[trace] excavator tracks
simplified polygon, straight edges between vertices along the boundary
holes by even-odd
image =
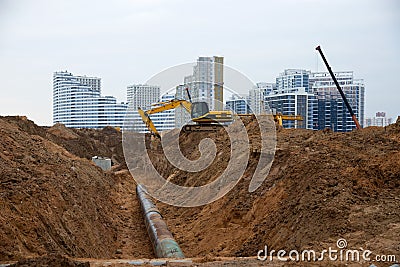
[[[219,131],[222,127],[223,129],[223,125],[217,124],[191,124],[183,126],[182,130],[185,132],[214,132]]]

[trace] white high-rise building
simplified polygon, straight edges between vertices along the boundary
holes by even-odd
[[[276,84],[275,83],[259,82],[257,84],[256,82],[256,87],[260,89],[263,92],[264,96],[268,95],[276,88]]]
[[[55,72],[53,75],[53,123],[61,123],[68,127],[75,128],[91,128],[100,129],[107,126],[118,127],[122,127],[127,107],[126,103],[117,103],[117,100],[111,96],[101,96],[101,79],[96,77],[76,76],[66,71],[64,72]]]
[[[160,100],[160,86],[156,85],[139,84],[135,84],[127,87],[127,103],[135,109],[140,108],[144,110],[146,110],[150,109],[152,104]]]
[[[164,111],[163,112],[150,115],[151,120],[153,121],[154,125],[159,132],[170,130],[175,128],[175,121],[176,109],[172,109]],[[166,102],[175,99],[175,95],[173,94],[166,94],[161,97],[161,102]],[[156,108],[157,105],[152,106]]]
[[[301,69],[287,69],[283,72],[278,76],[280,77],[276,78],[276,89],[277,93],[286,93],[293,92],[297,91],[298,88],[303,87],[305,91],[305,92],[309,92],[309,76],[312,72],[307,70]]]
[[[247,102],[250,107],[250,112],[256,114],[263,114],[267,111],[269,110],[265,108],[268,106],[265,102],[265,96],[270,94],[273,90],[274,88],[274,84],[270,83],[262,82],[258,82],[253,88],[249,90],[249,93],[247,97]]]
[[[127,123],[126,127],[133,130],[137,132],[148,132],[148,130],[137,110],[140,108],[145,111],[151,109],[153,103],[157,103],[160,98],[160,86],[156,85],[138,84],[135,84],[127,86],[127,93],[128,109],[129,113],[126,122]]]
[[[330,128],[335,131],[344,132],[350,131],[356,128],[352,118],[333,80],[328,72],[316,72],[311,74],[309,78],[310,90],[317,96],[318,104],[318,119],[316,123],[315,129],[321,130],[325,128]],[[364,120],[364,102],[365,86],[363,80],[354,78],[353,71],[341,71],[333,73],[335,76],[342,89],[360,124],[363,126]]]
[[[79,83],[85,85],[90,86],[92,90],[97,92],[101,93],[101,79],[96,77],[88,77],[85,75],[83,76],[74,76]]]
[[[393,122],[392,118],[390,118],[386,117],[386,113],[384,112],[377,112],[375,116],[375,117],[370,118],[366,118],[364,127],[375,126],[377,126],[384,127],[388,125],[393,123]]]
[[[269,107],[273,112],[281,113],[285,115],[299,115],[303,117],[303,121],[299,121],[283,120],[283,128],[300,128],[313,129],[315,122],[316,116],[316,112],[317,104],[315,95],[311,93],[306,92],[304,87],[300,87],[295,91],[290,89],[290,92],[282,93],[271,94],[266,96],[265,100]]]
[[[256,114],[262,114],[264,110],[263,105],[264,107],[264,96],[263,91],[256,87],[253,88],[249,90],[249,94],[247,97],[247,103],[248,103],[250,107],[251,113]]]
[[[248,114],[252,113],[252,112],[249,105],[248,104],[246,98],[247,100],[248,96],[242,96],[234,94],[234,95],[231,96],[230,100],[226,101],[226,109],[229,110],[230,110],[237,114]]]
[[[283,128],[302,128],[313,129],[314,125],[315,125],[317,104],[315,95],[309,91],[309,79],[310,71],[299,69],[287,69],[276,78],[276,86],[271,93],[265,96],[265,102],[273,112],[281,113],[284,115],[299,115],[303,117],[303,121],[293,121],[287,120],[283,121]]]
[[[188,86],[192,95],[192,98],[207,102],[209,106],[210,110],[223,110],[223,57],[214,56],[212,57],[199,57],[196,64],[193,69],[193,73],[192,77],[185,77],[185,86]]]

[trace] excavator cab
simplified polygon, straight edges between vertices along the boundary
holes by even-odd
[[[193,102],[191,108],[191,117],[192,119],[201,117],[202,116],[208,113],[209,113],[209,108],[207,103],[205,102]]]

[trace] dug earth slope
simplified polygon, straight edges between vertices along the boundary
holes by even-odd
[[[385,128],[373,127],[347,133],[334,133],[330,131],[316,131],[296,129],[287,129],[276,132],[278,141],[274,162],[269,174],[261,187],[253,193],[248,193],[248,187],[260,155],[252,154],[245,173],[240,182],[227,195],[215,202],[206,206],[191,208],[180,208],[159,203],[160,210],[186,255],[190,257],[206,256],[254,256],[266,245],[271,249],[299,250],[312,249],[318,252],[329,247],[336,249],[336,241],[344,237],[348,243],[347,249],[368,249],[377,254],[395,255],[400,258],[400,122]],[[217,139],[218,155],[216,161],[206,171],[199,173],[187,173],[167,166],[165,159],[157,150],[150,153],[158,169],[173,181],[182,185],[193,185],[204,184],[217,178],[221,173],[229,160],[230,147],[224,144],[226,138],[222,132],[216,135],[201,133],[184,134],[182,141],[189,151],[188,156],[195,155],[192,160],[200,155],[193,149],[204,136]],[[257,128],[254,122],[249,122],[246,126],[250,136]],[[185,155],[185,146],[180,145]]]
[[[92,152],[105,153],[110,150],[98,151],[106,146],[105,141],[96,146],[96,138],[85,137],[89,131],[74,131],[58,126],[49,129],[40,127],[23,117],[0,117],[0,197],[0,261],[15,260],[27,257],[34,257],[50,253],[56,253],[76,257],[99,258],[136,257],[153,257],[152,250],[139,209],[134,189],[135,185],[127,171],[104,172],[83,156],[84,147],[87,146],[86,151],[88,158]],[[72,146],[73,142],[77,142],[76,148]]]
[[[187,257],[204,257],[205,261],[218,257],[253,256],[266,245],[271,249],[300,250],[312,248],[317,251],[335,246],[338,238],[345,238],[350,249],[366,248],[377,254],[393,254],[400,258],[400,122],[385,128],[373,127],[349,133],[334,133],[329,131],[281,130],[277,132],[277,149],[271,170],[261,187],[252,193],[248,193],[248,187],[260,155],[252,152],[245,173],[237,185],[224,197],[208,205],[194,208],[178,208],[161,203],[157,204],[171,231]],[[77,258],[154,258],[135,193],[135,183],[126,168],[121,145],[121,133],[111,128],[100,130],[77,130],[58,125],[48,128],[38,126],[23,117],[0,117],[0,226],[0,261],[13,260],[52,253],[58,253]],[[167,178],[180,185],[202,185],[216,179],[225,169],[230,156],[229,138],[222,131],[215,133],[181,133],[181,152],[192,160],[199,156],[197,145],[202,138],[208,137],[216,141],[217,159],[202,173],[189,173],[176,169],[167,162],[156,140],[149,148],[149,155],[157,169]],[[104,172],[88,160],[95,155],[111,157],[114,165],[112,171]],[[257,145],[257,126],[255,121],[246,121],[246,127],[253,145]]]

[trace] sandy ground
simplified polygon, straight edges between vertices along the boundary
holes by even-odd
[[[253,193],[248,192],[249,183],[259,158],[258,153],[252,153],[245,173],[234,189],[221,199],[209,205],[195,208],[179,208],[160,203],[156,203],[186,256],[195,259],[193,264],[200,266],[258,266],[263,263],[269,266],[302,266],[290,263],[264,262],[226,258],[221,262],[207,263],[221,257],[253,257],[266,245],[272,249],[298,250],[311,249],[319,250],[335,246],[339,238],[346,239],[348,249],[369,249],[375,254],[395,255],[400,258],[400,122],[386,128],[372,127],[350,133],[333,133],[329,131],[281,130],[277,132],[278,144],[273,165],[263,185]],[[123,158],[120,133],[109,127],[101,131],[68,129],[60,125],[49,128],[40,127],[23,117],[0,117],[0,262],[15,261],[54,253],[74,258],[97,259],[112,259],[91,261],[91,267],[110,261],[117,266],[127,263],[123,259],[154,258],[135,194],[135,183],[126,169]],[[227,136],[222,132],[207,134],[201,133],[181,134],[181,146],[184,154],[194,160],[199,154],[196,146],[201,138],[208,137],[216,141],[218,156],[210,167],[198,174],[187,173],[170,167],[156,143],[148,153],[162,174],[177,184],[190,185],[205,184],[215,179],[228,164],[230,147],[227,143]],[[104,172],[88,160],[94,155],[112,157],[114,166],[112,171]],[[253,147],[257,145],[257,125],[250,121],[247,126]],[[324,263],[323,266],[341,266],[336,263]],[[322,266],[309,263],[303,266]]]

